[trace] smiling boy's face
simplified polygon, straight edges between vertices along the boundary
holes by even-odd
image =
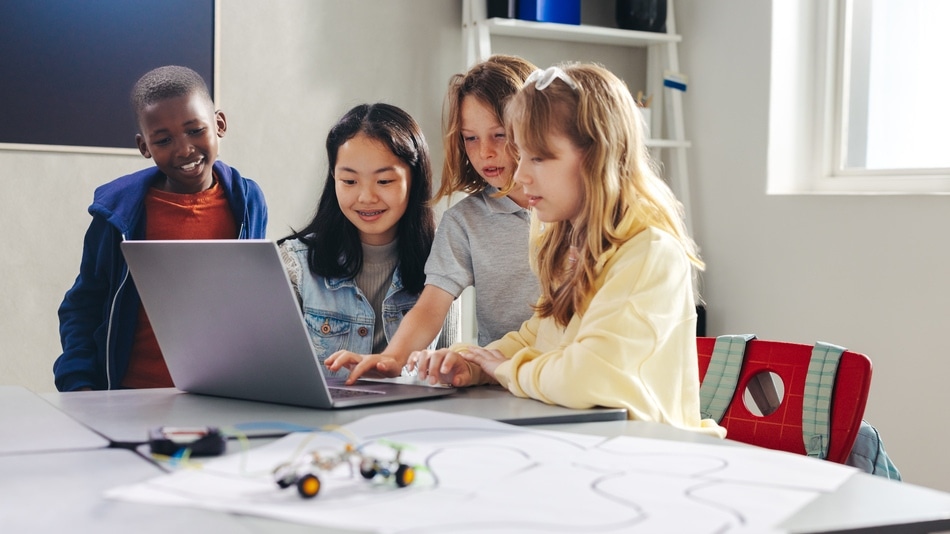
[[[226,132],[226,118],[222,112],[214,111],[213,104],[208,98],[196,91],[187,95],[159,100],[143,108],[138,116],[140,132],[136,137],[137,146],[144,157],[153,159],[166,178],[161,188],[172,193],[195,193],[210,188],[213,182],[212,165],[217,158],[219,140]]]

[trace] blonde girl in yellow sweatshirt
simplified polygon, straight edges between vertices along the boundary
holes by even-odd
[[[700,419],[693,273],[704,266],[685,227],[682,206],[656,171],[644,142],[642,118],[626,85],[614,74],[595,64],[572,64],[535,71],[505,108],[508,138],[521,155],[514,181],[524,190],[533,213],[531,262],[541,281],[541,295],[532,317],[517,330],[484,347],[458,345],[442,350],[413,352],[408,362],[426,379],[461,386],[497,382],[518,396],[573,408],[624,407],[630,419],[660,422],[721,437],[726,431],[713,421]]]

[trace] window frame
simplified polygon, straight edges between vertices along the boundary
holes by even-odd
[[[842,165],[848,79],[848,59],[845,48],[851,30],[847,23],[852,0],[800,0],[796,2],[772,0],[772,70],[770,96],[768,194],[950,194],[950,169],[881,169],[847,168]]]

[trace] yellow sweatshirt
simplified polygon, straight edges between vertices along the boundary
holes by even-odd
[[[496,367],[495,375],[500,384],[518,396],[578,409],[600,406],[626,408],[629,419],[659,422],[724,438],[726,431],[712,420],[700,418],[695,304],[691,279],[691,265],[682,247],[674,237],[661,230],[649,228],[628,241],[608,259],[596,283],[596,293],[584,315],[575,315],[565,328],[560,328],[552,318],[541,318],[536,314],[524,323],[519,331],[510,333],[486,348],[500,350],[509,360]]]

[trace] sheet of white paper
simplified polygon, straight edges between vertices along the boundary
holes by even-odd
[[[555,530],[559,532],[770,532],[780,522],[823,492],[833,491],[856,471],[851,468],[791,454],[746,447],[729,447],[628,437],[612,438],[534,430],[472,417],[422,410],[414,410],[367,417],[336,432],[291,434],[265,446],[205,462],[200,469],[184,469],[138,484],[115,488],[107,493],[109,497],[147,503],[190,506],[252,514],[302,523],[385,533],[500,532],[522,533]],[[294,488],[280,489],[274,481],[273,468],[314,449],[329,457],[342,451],[347,439],[360,446],[360,451],[381,459],[394,458],[393,443],[402,447],[401,461],[417,467],[416,481],[402,489],[389,480],[366,480],[358,474],[358,466],[341,465],[329,472],[317,471],[322,487],[314,499],[302,499]]]

